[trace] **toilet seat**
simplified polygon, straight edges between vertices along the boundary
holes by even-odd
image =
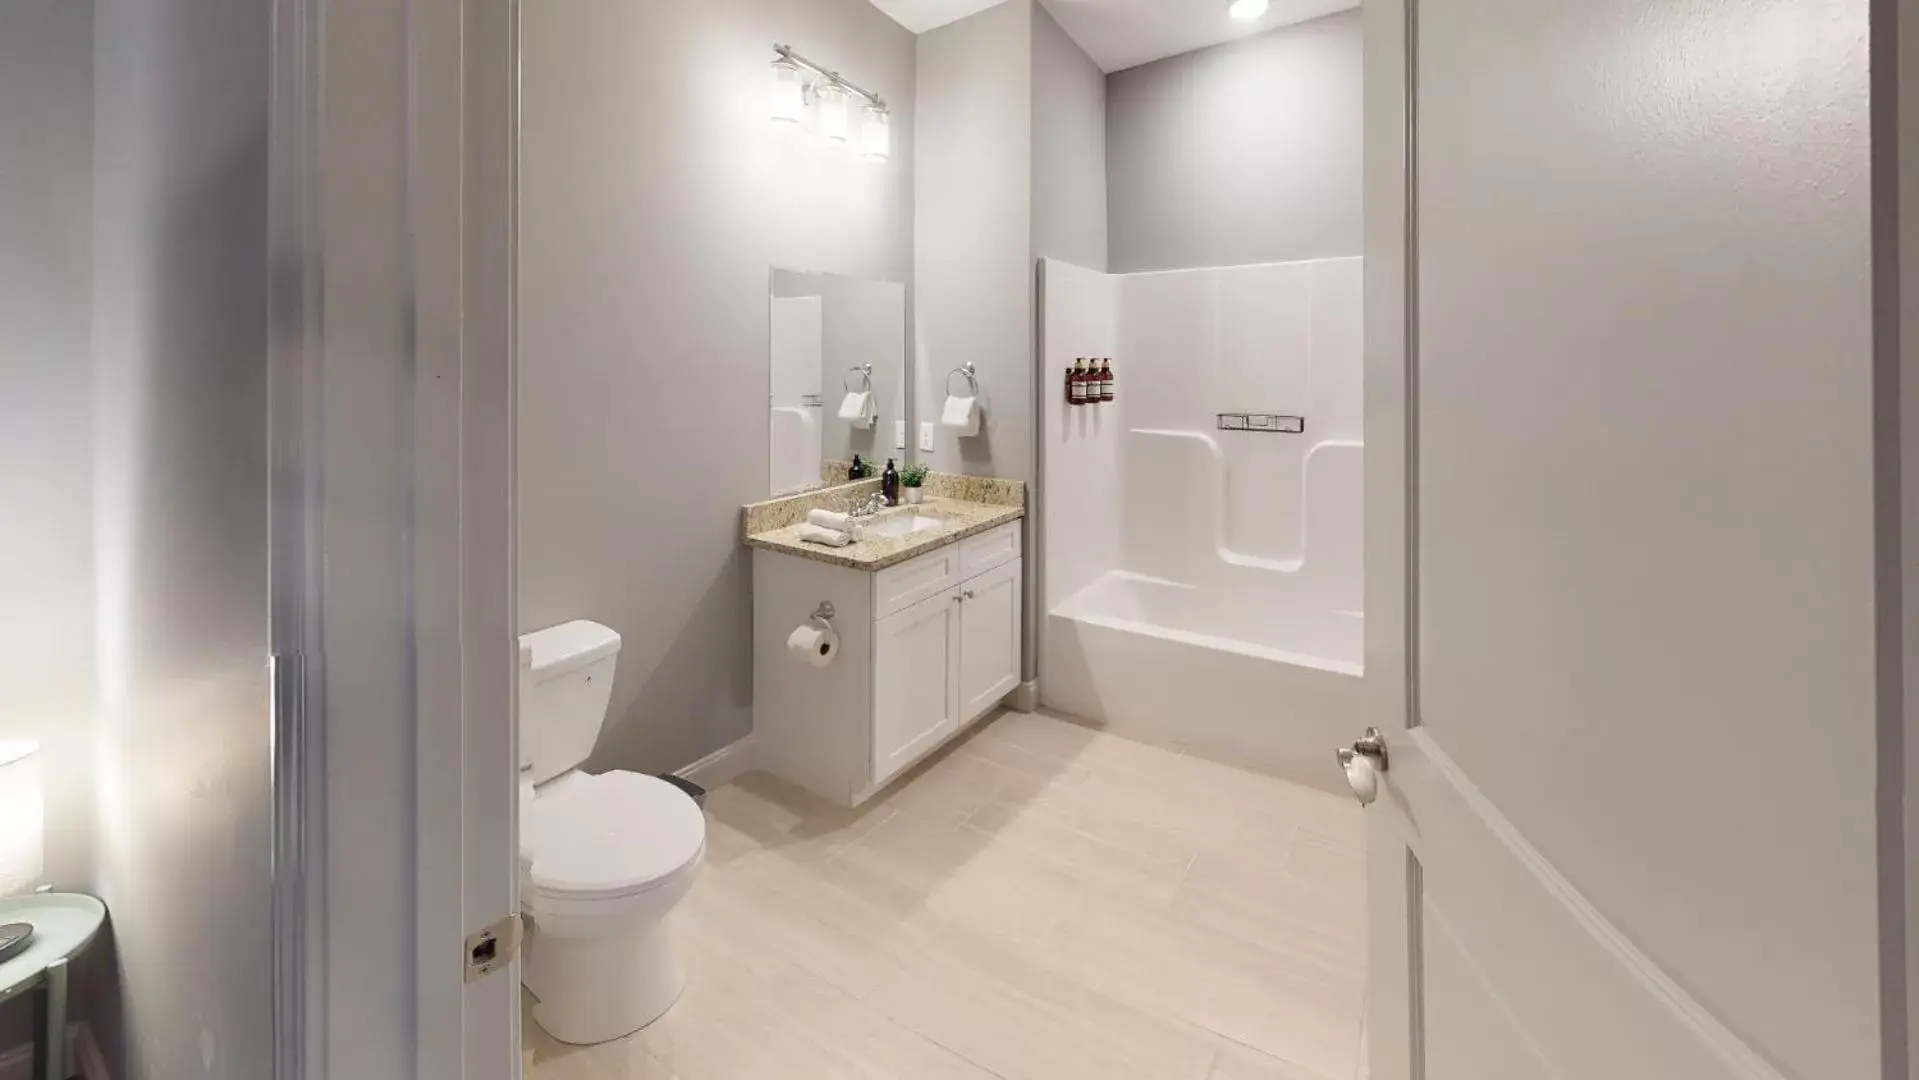
[[[595,775],[573,772],[544,785],[522,810],[520,855],[532,889],[558,899],[583,900],[629,897],[670,886],[699,863],[705,848],[705,816],[687,793],[656,777],[618,771]]]

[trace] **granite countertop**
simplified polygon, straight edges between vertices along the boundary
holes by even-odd
[[[1023,504],[973,501],[961,498],[939,496],[927,497],[919,507],[903,506],[882,512],[870,520],[876,522],[915,512],[945,519],[940,526],[894,538],[868,536],[838,549],[799,540],[805,521],[745,536],[747,546],[791,554],[839,566],[872,572],[900,563],[931,550],[1024,517],[1023,491],[1019,492]]]

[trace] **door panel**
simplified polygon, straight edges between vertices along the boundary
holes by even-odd
[[[1022,560],[1015,559],[961,585],[959,661],[960,723],[967,723],[990,710],[1020,683],[1021,618],[1020,589]]]
[[[957,590],[952,588],[875,623],[875,708],[872,759],[874,784],[882,783],[957,728],[959,606]]]
[[[1368,817],[1373,871],[1375,1076],[1687,1077],[1877,1076],[1874,746],[1873,454],[1865,4],[1613,0],[1390,0],[1368,4],[1368,671],[1392,766]]]

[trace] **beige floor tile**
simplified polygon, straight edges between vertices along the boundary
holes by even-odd
[[[1153,1013],[1171,1016],[1212,1033],[1337,1076],[1351,1076],[1364,996],[1363,970],[1337,971],[1298,956],[1262,947],[1211,926],[1170,913],[1147,910],[1130,912],[1109,905],[1061,928],[1053,944],[1057,956],[1073,976]]]
[[[1002,763],[968,752],[962,748],[936,757],[878,797],[879,803],[891,809],[909,811],[929,820],[958,825],[1010,786],[1030,782],[1029,776]]]
[[[1303,1066],[1275,1058],[1249,1048],[1228,1044],[1220,1048],[1209,1080],[1346,1080],[1344,1076],[1336,1077],[1310,1070]]]
[[[1067,875],[1104,891],[1117,891],[1149,902],[1162,903],[1169,901],[1182,882],[1194,856],[1171,842],[1158,852],[1118,843],[1075,827],[1073,815],[1052,813],[1046,806],[1025,809],[994,802],[981,808],[966,822],[966,828],[986,833],[998,844],[1009,845],[1035,859],[1051,864]]]
[[[922,954],[874,996],[874,1003],[890,1017],[1009,1080],[1052,1080],[1067,1077],[1170,1080],[1205,1077],[1212,1052],[1204,1035],[1175,1020],[1135,1008],[1087,984],[1070,979],[1036,960],[1031,949],[1023,944],[943,923],[926,927]]]
[[[878,1080],[892,1077],[949,1080],[1350,1080],[1357,1072],[1365,969],[1363,820],[1350,802],[1121,739],[1048,715],[1008,713],[986,722],[855,812],[837,808],[764,774],[751,774],[710,794],[707,868],[674,919],[690,971],[688,989],[677,1007],[640,1034],[596,1048],[564,1048],[528,1024],[529,1080]]]

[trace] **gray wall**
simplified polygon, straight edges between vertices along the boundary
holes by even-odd
[[[1032,232],[1028,272],[1034,322],[1026,392],[1031,410],[1057,385],[1056,375],[1039,370],[1037,264],[1041,258],[1060,258],[1084,267],[1105,271],[1108,261],[1106,74],[1065,32],[1041,3],[1032,5],[1031,83],[1032,87]],[[1023,678],[1038,678],[1038,645],[1044,596],[1039,514],[1028,517],[1024,597],[1025,608]],[[1036,441],[1032,476],[1034,506],[1043,493],[1036,490],[1044,444]],[[1028,412],[1037,439],[1037,412]]]
[[[92,79],[92,5],[74,0],[10,0],[0,12],[0,215],[0,432],[0,521],[27,524],[0,529],[0,596],[8,597],[9,615],[0,619],[0,740],[27,738],[41,742],[40,768],[47,779],[44,881],[65,889],[89,886],[92,834],[90,745],[93,637],[90,410]],[[0,1006],[0,1052],[29,1039],[31,1003],[23,999]]]
[[[1355,10],[1112,74],[1107,83],[1110,269],[1120,272],[1350,256],[1361,254],[1362,116],[1362,29]]]
[[[1108,266],[1107,76],[1071,39],[1042,4],[1035,3],[1032,14],[1033,185],[1032,190],[1033,259],[1059,258],[1083,267],[1104,271]]]
[[[961,440],[940,428],[929,464],[944,471],[1034,479],[1034,444],[1031,382],[1032,296],[1032,0],[1011,0],[920,36],[918,40],[918,137],[914,149],[918,185],[915,194],[915,298],[919,416],[936,419],[949,372],[970,361],[976,365],[986,404],[981,434]]]
[[[0,8],[0,263],[0,401],[6,404],[0,435],[0,520],[17,524],[0,531],[0,588],[12,617],[0,618],[0,739],[31,738],[42,742],[41,766],[49,781],[45,880],[65,888],[85,885],[90,862],[89,743],[93,641],[90,412],[92,97],[92,6],[71,0],[11,0]]]
[[[611,710],[592,767],[660,770],[681,767],[751,732],[750,564],[737,538],[739,505],[764,498],[767,480],[767,281],[771,264],[907,281],[912,267],[913,36],[864,0],[569,0],[527,5],[523,23],[519,412],[520,617],[523,631],[582,617],[610,625],[624,636]],[[768,65],[777,39],[881,93],[894,108],[892,161],[881,165],[778,138],[766,116]]]
[[[270,9],[252,0],[100,0],[96,8],[94,267],[94,531],[100,625],[99,810],[96,889],[111,909],[121,984],[117,1019],[110,994],[95,1014],[116,1076],[258,1080],[271,1070],[269,887],[266,284],[266,137]]]

